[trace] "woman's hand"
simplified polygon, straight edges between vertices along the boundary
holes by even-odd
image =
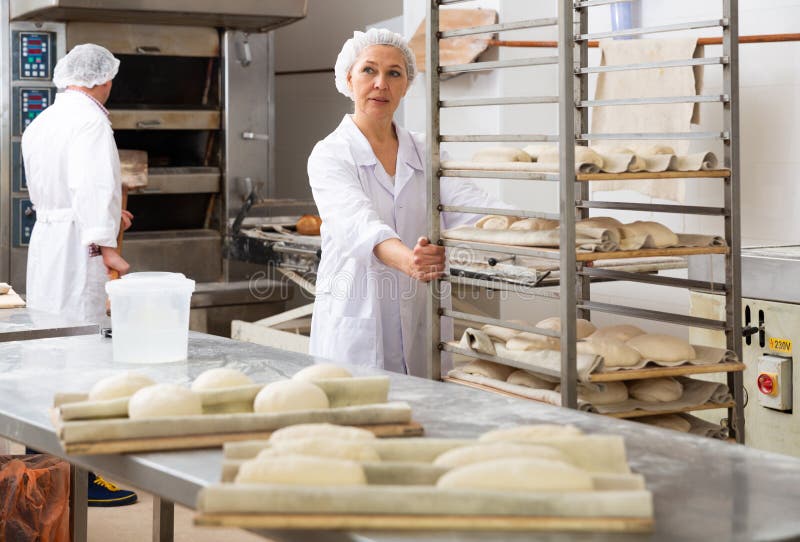
[[[444,274],[445,262],[445,247],[431,244],[429,240],[424,237],[420,237],[412,251],[412,258],[407,273],[411,277],[424,282],[428,282],[440,277]]]
[[[445,247],[431,244],[427,238],[421,236],[413,249],[409,249],[399,238],[389,239],[378,244],[373,250],[376,257],[387,266],[394,268],[422,282],[428,282],[442,276],[444,271],[445,261]]]
[[[132,226],[133,217],[132,213],[124,209],[121,212],[122,230],[126,231]]]

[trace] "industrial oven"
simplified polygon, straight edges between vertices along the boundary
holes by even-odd
[[[800,406],[797,399],[800,386],[800,371],[794,368],[794,359],[800,352],[800,284],[797,279],[800,275],[800,246],[744,247],[741,252],[742,306],[744,380],[747,402],[744,412],[747,426],[747,444],[761,449],[800,457]],[[706,255],[689,257],[689,277],[694,280],[724,282],[725,265],[721,257]],[[691,315],[705,318],[723,319],[725,314],[725,300],[723,295],[691,292]],[[690,338],[693,343],[725,347],[725,339],[721,331],[711,331],[692,328]],[[794,352],[794,345],[798,345],[798,352]]]
[[[20,137],[26,126],[56,98],[51,74],[57,60],[76,44],[91,42],[105,46],[122,60],[107,104],[118,148],[148,151],[148,187],[129,195],[128,208],[135,216],[134,226],[125,234],[123,254],[136,271],[156,270],[180,272],[198,281],[198,302],[214,305],[217,297],[227,305],[251,301],[246,280],[252,271],[244,263],[224,258],[231,224],[251,193],[264,200],[275,193],[274,160],[274,81],[272,35],[268,31],[306,16],[307,0],[107,0],[13,0],[0,4],[0,54],[3,58],[0,91],[0,106],[3,112],[0,138],[0,280],[11,282],[17,290],[24,291],[27,246],[36,216],[29,202],[20,150]]]

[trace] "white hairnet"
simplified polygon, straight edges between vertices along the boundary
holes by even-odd
[[[401,51],[404,57],[409,84],[413,81],[417,71],[414,54],[410,48],[406,39],[402,36],[387,29],[370,28],[367,32],[355,31],[353,37],[346,41],[336,60],[335,69],[335,81],[336,87],[339,92],[352,99],[352,94],[347,84],[347,75],[361,53],[368,47],[375,45],[390,45]]]
[[[74,47],[68,54],[58,61],[54,69],[53,82],[59,88],[65,88],[70,85],[91,88],[105,83],[114,78],[117,73],[120,61],[116,58],[104,47],[94,44],[82,44]]]

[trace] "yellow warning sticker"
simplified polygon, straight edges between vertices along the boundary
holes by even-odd
[[[769,346],[770,350],[781,353],[786,354],[792,354],[792,341],[788,339],[769,337]]]

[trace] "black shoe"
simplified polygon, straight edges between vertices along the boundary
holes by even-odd
[[[88,506],[103,507],[113,507],[134,504],[137,500],[137,496],[135,492],[121,489],[109,482],[89,471],[88,476]]]

